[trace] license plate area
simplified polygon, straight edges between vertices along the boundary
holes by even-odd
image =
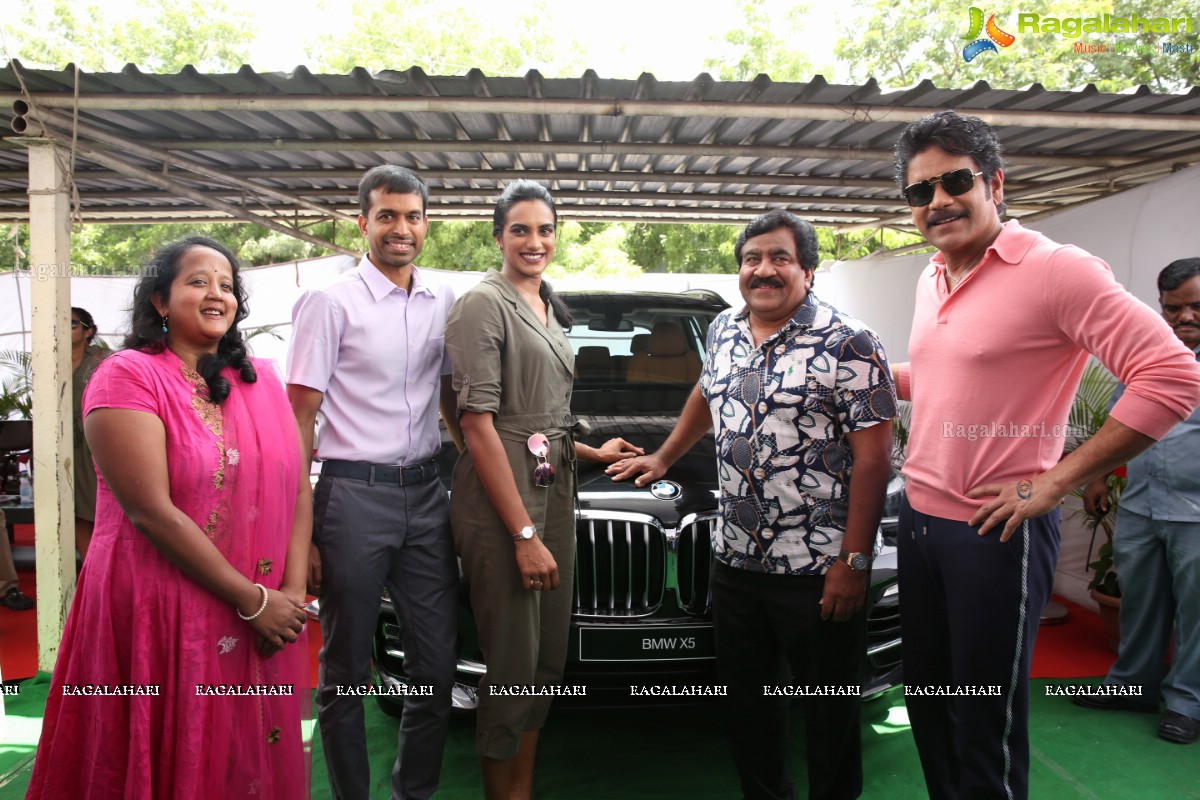
[[[715,658],[715,640],[712,625],[641,626],[637,625],[579,625],[579,662],[653,662],[710,660]]]

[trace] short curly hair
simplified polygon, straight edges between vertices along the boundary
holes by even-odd
[[[802,268],[806,271],[815,271],[820,264],[819,257],[819,244],[815,230],[811,224],[782,209],[776,209],[752,219],[740,233],[735,243],[734,253],[738,268],[741,267],[743,250],[748,240],[781,228],[787,228],[792,234],[795,242],[796,254]]]

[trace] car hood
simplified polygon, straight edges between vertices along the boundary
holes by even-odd
[[[649,484],[640,488],[634,485],[633,479],[615,483],[605,472],[605,466],[590,462],[580,462],[578,476],[579,503],[582,510],[600,513],[620,512],[645,514],[657,518],[665,528],[676,528],[682,519],[691,514],[716,513],[718,492],[714,443],[711,434],[706,434],[694,447],[674,464],[662,478],[679,484],[681,492],[677,498],[668,500],[658,499],[651,492]],[[591,431],[577,438],[592,446],[598,446],[608,439],[618,436],[650,453],[660,448],[675,425],[677,415],[612,416],[591,415],[580,418],[586,421]]]

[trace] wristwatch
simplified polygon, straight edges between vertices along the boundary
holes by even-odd
[[[535,536],[537,530],[533,523],[524,527],[512,536],[514,543],[519,543],[519,542],[531,539]]]
[[[838,560],[843,562],[855,572],[864,572],[870,569],[870,559],[866,554],[860,553],[851,553],[845,550],[841,550],[838,555]]]

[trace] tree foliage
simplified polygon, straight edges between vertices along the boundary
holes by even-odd
[[[705,68],[716,71],[716,76],[725,81],[740,81],[751,80],[761,73],[768,74],[773,81],[808,81],[813,73],[813,66],[803,51],[804,31],[804,18],[810,8],[805,4],[796,4],[785,13],[782,19],[774,18],[762,0],[740,0],[741,19],[733,18],[734,27],[726,33],[718,48],[718,55],[705,60]]]
[[[638,222],[627,224],[628,234],[623,245],[631,260],[650,272],[683,273],[732,273],[737,269],[734,257],[734,244],[740,230],[738,226],[709,224],[701,225],[682,225]]]
[[[498,269],[501,265],[501,253],[492,235],[490,222],[439,221],[436,217],[436,204],[430,207],[432,216],[424,246],[418,262],[421,266],[455,271]]]
[[[18,13],[12,13],[5,25],[10,54],[29,67],[60,69],[69,63],[92,72],[119,71],[129,62],[148,72],[178,72],[188,64],[203,72],[235,71],[249,60],[249,46],[256,33],[248,11],[231,8],[226,0],[136,0],[132,14],[121,17],[103,4],[76,0],[54,0],[49,4],[35,0],[17,0]]]
[[[882,251],[923,243],[925,238],[917,234],[891,230],[885,228],[851,233],[840,233],[830,228],[816,228],[820,260],[847,261],[866,257]]]
[[[624,226],[617,224],[599,226],[590,233],[578,222],[564,222],[560,227],[555,258],[547,273],[547,278],[557,278],[568,275],[596,279],[632,280],[640,276],[642,270],[622,247],[627,234]]]
[[[927,78],[939,87],[963,88],[983,79],[998,88],[1021,88],[1035,83],[1053,91],[1076,89],[1090,83],[1107,93],[1145,84],[1158,91],[1183,91],[1200,81],[1200,53],[1196,53],[1194,34],[1184,37],[1142,32],[1134,34],[1082,34],[1074,38],[1061,33],[1021,32],[1018,27],[1018,13],[1037,13],[1040,17],[1061,19],[1100,17],[1106,13],[1116,17],[1191,17],[1194,25],[1200,25],[1200,0],[1162,0],[1151,5],[1132,0],[1044,0],[1033,7],[1015,0],[975,4],[989,17],[993,15],[1001,30],[1017,38],[1011,45],[965,62],[962,49],[969,43],[969,5],[944,4],[934,0],[906,0],[898,14],[894,0],[851,0],[854,20],[844,24],[835,51],[839,60],[848,65],[855,82],[873,78],[888,87],[909,86]],[[1085,54],[1074,52],[1074,43],[1139,45],[1129,53]],[[1182,45],[1185,39],[1193,44],[1192,52],[1162,53],[1158,46],[1164,41]]]
[[[354,2],[347,11],[353,18],[349,32],[324,35],[307,44],[307,64],[312,71],[347,72],[358,66],[370,71],[401,70],[418,65],[429,75],[462,75],[476,67],[491,75],[520,75],[531,69],[538,69],[547,77],[577,76],[586,68],[585,48],[579,41],[565,41],[547,33],[558,6],[539,0],[520,12],[504,4],[486,7],[457,0],[381,0],[377,2]]]

